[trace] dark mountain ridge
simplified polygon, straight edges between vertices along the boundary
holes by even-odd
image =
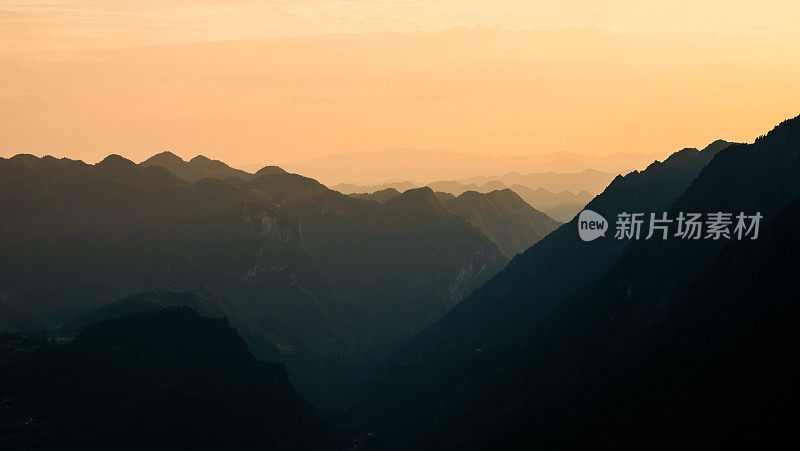
[[[732,242],[722,254],[723,242],[667,240],[621,242],[607,239],[582,244],[582,253],[570,253],[568,238],[559,238],[565,225],[525,253],[430,328],[411,339],[384,368],[363,401],[366,413],[378,408],[392,413],[391,422],[413,438],[406,441],[382,430],[391,443],[407,446],[489,449],[528,447],[669,447],[716,446],[755,442],[788,432],[781,415],[795,402],[784,370],[796,375],[796,365],[786,364],[785,355],[792,348],[788,323],[797,313],[788,300],[796,297],[784,269],[765,264],[771,257],[791,268],[797,258],[793,247],[796,211],[786,205],[800,194],[800,117],[784,122],[752,144],[679,151],[663,163],[655,163],[641,173],[618,178],[586,207],[613,219],[617,212],[668,211],[673,219],[678,212],[762,212],[766,223],[781,209],[785,213],[768,227],[776,230],[755,243]],[[554,240],[560,240],[556,249],[575,259],[563,269],[571,274],[560,279],[547,270],[560,260],[544,253]],[[759,294],[759,276],[765,279],[764,291],[776,301],[774,307]],[[619,197],[627,190],[637,191],[637,197]],[[670,180],[686,182],[682,190],[678,184],[662,185]],[[548,282],[563,295],[541,287]],[[615,242],[623,246],[611,251],[608,246]],[[577,240],[574,227],[567,233]],[[414,378],[413,386],[401,381]],[[574,288],[561,283],[573,280]]]
[[[517,373],[514,368],[530,357],[524,351],[530,335],[548,320],[553,312],[579,288],[598,280],[629,243],[625,240],[606,239],[585,243],[578,238],[576,220],[562,226],[513,260],[505,269],[460,303],[434,325],[411,339],[398,349],[354,407],[354,417],[363,420],[367,428],[392,443],[407,446],[451,446],[493,416],[511,408],[524,397],[510,389],[519,385],[505,379]],[[720,150],[714,147],[702,150],[685,149],[674,154],[663,162],[656,162],[643,171],[617,177],[604,192],[591,201],[586,207],[612,219],[620,211],[664,211],[692,182],[702,169]],[[370,421],[379,411],[383,417],[381,422]],[[393,431],[406,431],[403,437],[397,437]],[[472,411],[486,414],[469,416]]]
[[[558,324],[545,332],[565,342],[556,352],[571,355],[582,374],[569,378],[569,384],[550,382],[547,388],[560,394],[543,408],[542,396],[529,398],[520,408],[508,412],[502,420],[487,424],[469,439],[470,447],[487,449],[553,446],[557,442],[561,448],[584,448],[588,445],[619,448],[730,448],[774,446],[792,439],[792,413],[798,401],[794,385],[800,371],[795,359],[787,358],[799,344],[795,328],[800,312],[797,306],[797,284],[794,276],[800,268],[800,243],[795,232],[800,221],[800,197],[796,198],[766,224],[758,241],[731,241],[710,261],[683,295],[655,316],[613,306],[606,300],[579,309],[574,305],[560,312]],[[527,368],[523,379],[532,380],[532,373],[548,374],[556,380],[575,371],[554,356],[547,363],[560,368],[556,372],[541,366]],[[564,338],[566,333],[582,337],[571,342]],[[649,302],[659,307],[657,299]]]
[[[64,345],[45,345],[26,359],[15,362],[5,369],[10,375],[9,382],[2,387],[5,410],[1,443],[10,448],[64,449],[69,448],[159,449],[167,445],[181,449],[345,449],[347,442],[336,426],[297,394],[290,385],[284,365],[257,361],[225,318],[207,319],[185,307],[169,307],[153,312],[106,320],[87,326],[71,343]]]

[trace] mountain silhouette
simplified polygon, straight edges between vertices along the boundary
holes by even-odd
[[[383,364],[378,374],[357,398],[353,408],[353,416],[378,437],[400,447],[466,447],[471,436],[493,421],[502,421],[504,414],[531,397],[539,382],[524,378],[529,374],[525,368],[540,368],[550,362],[536,360],[542,353],[531,353],[531,336],[558,318],[557,313],[580,290],[598,280],[630,243],[625,240],[608,239],[585,243],[578,239],[576,220],[572,220],[544,238],[524,253],[514,258],[506,268],[460,303],[432,326],[406,342]],[[642,171],[618,177],[598,196],[586,207],[611,219],[620,211],[646,212],[666,210],[692,183],[701,171],[720,151],[716,146],[702,150],[684,149]],[[544,346],[558,346],[544,335]],[[381,421],[372,420],[380,411]]]
[[[283,174],[287,172],[283,170],[283,169],[277,166],[272,165],[268,165],[263,167],[257,171],[254,175],[257,177],[265,175]]]
[[[145,167],[155,166],[163,168],[174,174],[183,180],[193,183],[201,179],[208,178],[221,179],[234,178],[244,180],[249,180],[253,178],[253,175],[241,170],[232,168],[219,160],[212,160],[202,155],[198,155],[187,162],[171,152],[166,151],[155,155],[139,164]]]
[[[565,344],[549,350],[543,342],[532,341],[533,352],[567,354],[569,359],[553,356],[525,370],[527,382],[551,379],[541,390],[554,390],[557,394],[545,402],[541,393],[531,396],[518,409],[508,412],[509,421],[495,421],[485,425],[482,432],[470,438],[470,448],[511,448],[542,447],[558,443],[563,448],[585,448],[587,444],[603,447],[643,448],[660,447],[746,448],[777,445],[793,438],[792,414],[798,401],[793,387],[800,371],[794,359],[787,358],[799,345],[795,328],[800,316],[796,303],[796,277],[800,244],[796,230],[800,220],[800,196],[786,206],[767,224],[757,241],[732,241],[715,256],[680,297],[665,308],[658,299],[651,299],[645,307],[658,309],[643,315],[640,308],[623,309],[605,299],[590,305],[580,301],[559,312],[559,324],[542,332]],[[580,333],[578,340],[566,337]],[[575,364],[582,374],[574,375]]]
[[[533,189],[520,185],[514,185],[510,190],[518,195],[528,204],[538,210],[559,221],[567,221],[573,218],[591,200],[593,196],[587,192],[583,191],[576,195],[568,191],[563,191],[559,193],[553,193],[543,188]],[[469,191],[486,194],[495,191],[501,191],[507,189],[501,182],[498,189],[489,189],[489,186],[496,186],[490,182],[483,186],[468,190],[464,185],[459,185],[462,189],[446,190],[438,191],[429,186],[442,203],[446,202]],[[350,193],[351,197],[368,200],[373,200],[381,204],[402,193],[393,187],[389,187],[372,192]]]
[[[411,211],[415,210],[432,212],[446,213],[441,204],[431,188],[424,187],[422,188],[410,189],[397,196],[393,197],[385,202],[385,206],[403,211]]]
[[[465,184],[458,181],[435,181],[426,185],[435,191],[447,192],[457,196],[468,191],[475,191],[485,193],[497,190],[501,190],[506,188],[505,184],[496,180],[490,180],[481,185],[472,183],[470,184]]]
[[[238,309],[223,312],[239,327],[259,358],[277,359],[274,349],[280,350],[301,392],[315,398],[339,394],[327,387],[333,378],[344,384],[354,383],[353,371],[372,362],[407,337],[430,324],[505,265],[507,258],[489,238],[460,218],[445,211],[433,195],[387,205],[352,198],[326,188],[313,179],[277,171],[248,180],[204,178],[192,184],[161,167],[138,165],[114,155],[93,166],[73,160],[21,155],[0,161],[0,226],[6,238],[0,244],[0,286],[3,304],[20,319],[29,317],[55,328],[110,302],[136,293],[159,290],[213,293]],[[8,324],[10,330],[24,326]]]
[[[29,357],[10,364],[11,383],[2,387],[10,421],[5,421],[2,442],[12,447],[35,447],[39,449],[90,448],[138,449],[172,447],[190,449],[345,449],[346,442],[342,434],[330,419],[318,411],[292,389],[283,364],[258,362],[225,318],[205,319],[187,307],[168,307],[157,311],[102,321],[88,326],[70,343],[65,345],[45,345]]]
[[[618,178],[587,207],[612,218],[618,211],[668,211],[673,218],[679,212],[759,212],[764,215],[763,236],[756,241],[670,240],[602,240],[583,244],[583,254],[571,254],[566,241],[555,248],[572,259],[570,275],[557,280],[548,269],[559,265],[559,259],[544,252],[566,226],[541,241],[431,327],[414,337],[385,365],[355,409],[367,426],[399,447],[494,449],[515,448],[666,448],[761,446],[791,435],[788,419],[796,401],[791,385],[798,368],[788,357],[797,345],[793,330],[797,315],[793,279],[800,190],[800,117],[782,123],[752,144],[714,145],[701,152],[686,149],[640,173]],[[405,438],[398,437],[365,419],[377,408],[394,415],[388,420]],[[648,197],[623,201],[616,197],[631,188]],[[687,182],[684,190],[673,184],[678,179]],[[609,243],[623,245],[609,253]],[[402,382],[413,374],[414,385]],[[384,404],[390,398],[396,407]],[[574,287],[563,285],[573,279]]]
[[[401,194],[401,192],[394,188],[384,188],[386,189],[379,190],[372,193],[357,193],[351,194],[351,197],[367,200],[371,200],[380,203],[384,203],[389,200]]]
[[[403,192],[412,189],[418,188],[421,186],[409,181],[397,181],[395,182],[390,182],[374,185],[361,185],[349,183],[340,183],[329,187],[332,189],[338,191],[344,194],[367,194],[388,189],[393,189],[399,192]]]
[[[533,208],[509,188],[484,194],[473,191],[468,191],[455,198],[442,202],[443,207],[449,212],[464,219],[496,243],[503,253],[510,258],[526,250],[555,229],[560,223],[552,219],[544,213]]]
[[[507,189],[483,193],[468,191],[456,196],[441,191],[433,192],[430,187],[411,189],[402,194],[392,187],[371,193],[350,194],[351,197],[383,203],[393,206],[418,202],[437,209],[439,205],[447,212],[465,220],[495,243],[502,252],[509,258],[524,251],[556,228],[559,223],[548,216],[532,207],[511,190]]]
[[[558,193],[551,192],[544,188],[539,188],[535,190],[519,184],[514,184],[510,189],[518,194],[523,200],[541,211],[546,213],[554,219],[565,222],[571,220],[593,197],[588,191],[582,191],[576,194],[569,191],[562,191]]]
[[[501,183],[509,187],[516,185],[526,186],[531,189],[543,188],[552,192],[569,191],[575,193],[586,191],[592,194],[600,193],[613,179],[617,173],[624,173],[629,171],[608,172],[591,169],[587,169],[579,172],[542,172],[528,173],[510,172],[496,176],[475,176],[463,179],[459,182],[465,184],[484,185],[488,183]],[[717,144],[708,147],[713,150]]]
[[[447,193],[458,196],[468,191],[486,193],[510,188],[536,209],[559,221],[569,221],[592,199],[593,194],[602,191],[614,177],[613,174],[592,170],[587,170],[580,173],[534,173],[528,174],[510,173],[500,176],[488,177],[480,176],[458,181],[435,181],[427,184],[435,193]],[[394,194],[417,188],[416,184],[406,181],[400,181],[370,186],[362,186],[351,184],[339,184],[332,186],[332,189],[361,198],[377,200],[383,203]],[[708,149],[712,152],[719,146],[730,144],[720,140],[710,145]],[[371,194],[377,194],[374,198]]]

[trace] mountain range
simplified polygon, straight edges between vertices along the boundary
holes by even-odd
[[[532,207],[513,191],[509,189],[498,190],[487,193],[468,191],[456,196],[442,192],[433,192],[428,187],[409,190],[405,193],[417,192],[432,196],[431,202],[440,204],[446,211],[465,220],[493,241],[508,258],[512,257],[526,250],[532,245],[554,230],[560,223]],[[354,197],[392,205],[392,200],[400,196],[400,192],[393,188],[389,188],[370,194],[353,194]]]
[[[414,180],[426,185],[437,180],[460,180],[475,176],[476,173],[493,174],[544,172],[559,173],[579,173],[590,169],[612,174],[624,173],[641,168],[657,159],[657,155],[630,153],[619,153],[600,156],[579,154],[567,152],[555,152],[547,154],[519,156],[487,155],[464,153],[434,149],[388,149],[377,151],[365,151],[331,155],[311,160],[284,164],[288,170],[304,174],[319,180],[328,186],[340,183],[353,183],[361,185],[375,185],[390,180]],[[577,190],[593,191],[581,187]],[[559,191],[570,188],[555,188]]]
[[[562,224],[525,199],[553,200],[552,207],[579,199],[509,181],[472,179],[482,189],[452,193],[422,186],[344,194],[272,165],[252,175],[200,156],[188,161],[162,153],[138,165],[115,154],[92,166],[75,160],[19,155],[0,162],[0,324],[4,331],[47,330],[46,334],[0,335],[0,445],[84,448],[133,447],[315,449],[658,449],[770,447],[793,440],[797,344],[800,201],[800,119],[789,119],[748,145],[717,140],[702,150],[685,148],[640,170],[617,176],[584,207],[609,220],[607,234],[592,241],[582,240],[574,213]],[[651,238],[636,239],[614,235],[614,220],[627,213],[709,216],[718,212],[757,214],[762,218],[758,236],[742,240]]]
[[[562,448],[665,448],[760,446],[782,437],[791,438],[790,411],[797,402],[789,381],[797,376],[797,367],[789,356],[795,347],[796,285],[789,276],[797,265],[796,235],[800,182],[800,117],[784,122],[751,144],[715,145],[701,151],[685,149],[642,171],[618,177],[586,207],[610,219],[622,212],[668,212],[672,218],[680,212],[761,212],[766,223],[764,235],[756,241],[632,240],[605,238],[586,243],[578,239],[577,220],[572,220],[511,261],[507,267],[431,326],[404,343],[383,364],[352,405],[353,416],[376,436],[376,448],[475,449]]]
[[[531,205],[558,221],[568,221],[592,198],[592,194],[601,191],[613,178],[612,174],[594,170],[586,170],[579,173],[533,173],[524,175],[514,172],[495,177],[473,177],[460,181],[436,181],[425,185],[437,192],[445,192],[458,196],[467,191],[474,191],[485,193],[509,187]],[[156,166],[166,169],[183,180],[193,183],[205,178],[218,179],[236,179],[249,181],[258,176],[285,173],[283,169],[277,166],[265,166],[253,174],[233,168],[218,160],[212,160],[200,154],[187,162],[171,152],[161,152],[138,164],[144,167]],[[401,192],[421,187],[412,182],[402,181],[370,186],[364,186],[352,184],[338,184],[330,188],[346,194],[368,194],[392,188]],[[547,189],[559,191],[554,193]]]
[[[353,384],[353,372],[378,358],[395,345],[432,322],[503,267],[508,259],[551,231],[557,223],[513,195],[481,196],[458,202],[460,216],[447,209],[429,189],[408,191],[383,204],[349,197],[329,189],[314,180],[268,166],[255,174],[245,174],[199,156],[188,162],[164,152],[138,165],[115,154],[92,166],[76,160],[20,155],[0,161],[0,195],[2,199],[0,230],[6,238],[0,245],[0,307],[9,312],[0,323],[6,330],[61,325],[117,299],[148,290],[197,291],[214,309],[234,322],[259,358],[285,361],[300,391],[318,400],[333,393],[327,383]]]
[[[525,185],[515,184],[509,188],[530,205],[559,221],[568,221],[576,214],[592,199],[593,195],[586,191],[582,191],[576,194],[566,190],[554,193],[541,186],[535,189]],[[349,184],[341,184],[333,186],[332,189],[360,198],[385,199],[393,193],[403,192],[418,187],[410,182],[397,182],[371,186],[361,186]],[[427,186],[436,192],[459,196],[468,191],[484,193],[509,189],[503,182],[495,180],[486,182],[482,185],[471,184],[467,185],[455,181],[451,182],[433,182]],[[609,176],[603,187],[613,178]]]
[[[578,193],[586,192],[593,195],[602,191],[614,178],[615,174],[593,170],[587,170],[577,173],[537,173],[523,174],[512,172],[498,176],[476,176],[461,180],[441,181],[434,181],[424,184],[435,191],[447,192],[457,196],[466,191],[486,192],[514,186],[523,186],[533,190],[542,189],[558,193],[563,191]],[[345,194],[373,192],[388,188],[392,188],[403,191],[421,186],[414,182],[404,180],[371,185],[361,185],[350,183],[340,183],[330,187]]]

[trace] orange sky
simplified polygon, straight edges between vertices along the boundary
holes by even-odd
[[[187,0],[62,0],[0,1],[0,156],[28,153],[73,157],[93,162],[112,152],[138,161],[166,149],[188,158],[200,153],[235,164],[291,163],[335,153],[392,148],[435,148],[492,155],[522,155],[565,151],[595,155],[629,152],[663,155],[686,146],[704,146],[716,138],[749,141],[785,118],[800,114],[800,3],[793,1],[683,1],[663,2],[603,1],[339,1],[305,0],[195,2]]]

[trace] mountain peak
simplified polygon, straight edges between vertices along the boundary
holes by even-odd
[[[15,155],[8,159],[11,160],[27,162],[36,161],[40,160],[40,158],[32,154],[22,153]]]
[[[391,187],[376,191],[372,193],[358,193],[350,194],[349,196],[357,198],[367,200],[371,200],[380,203],[384,203],[390,199],[394,198],[401,194],[399,191],[392,187]]]
[[[223,162],[218,160],[213,160],[203,155],[198,155],[187,162],[171,152],[166,151],[155,155],[139,164],[145,167],[157,166],[167,170],[181,179],[190,183],[194,183],[202,179],[208,178],[217,179],[235,178],[243,180],[248,180],[252,178],[252,174],[236,169],[232,168]]]
[[[225,164],[218,160],[213,160],[203,155],[198,155],[189,160],[189,164],[198,165]]]
[[[131,168],[136,167],[136,164],[134,162],[116,154],[111,154],[95,165],[102,168],[114,169]]]
[[[720,139],[718,139],[711,143],[700,151],[703,152],[708,152],[715,153],[728,147],[734,143]]]
[[[482,193],[474,191],[466,191],[457,197],[442,203],[444,210],[465,220],[495,243],[504,254],[510,258],[526,250],[557,227],[559,223],[530,205],[511,189],[507,188],[500,190],[495,190],[488,193]]]
[[[487,193],[490,197],[499,198],[511,198],[518,199],[523,202],[524,202],[519,195],[509,188],[502,188],[504,189],[499,189],[491,191],[492,192]]]
[[[171,163],[176,164],[182,163],[185,161],[175,154],[169,151],[164,151],[147,158],[142,164],[146,166],[154,165],[167,164]]]
[[[274,165],[267,165],[260,169],[254,174],[257,176],[269,175],[280,174],[284,174],[287,172],[278,166]]]
[[[385,205],[391,205],[395,207],[427,207],[437,209],[441,209],[441,206],[432,189],[428,187],[422,187],[420,188],[410,189],[395,197],[387,201]]]

